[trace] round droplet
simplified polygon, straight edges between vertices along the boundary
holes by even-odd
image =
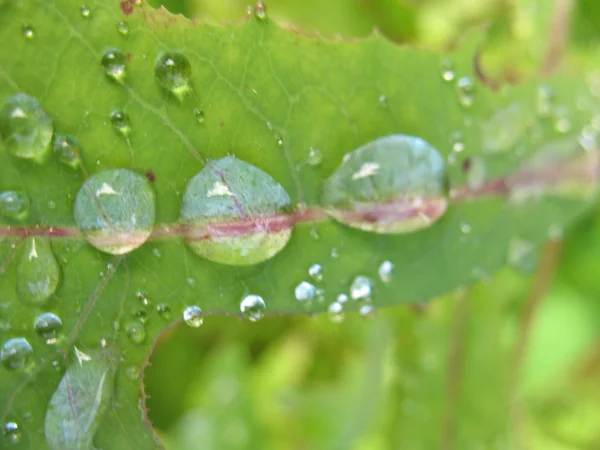
[[[547,117],[551,115],[553,107],[553,103],[555,95],[554,91],[551,87],[544,85],[540,85],[537,90],[536,95],[536,112],[539,117]]]
[[[459,153],[463,151],[465,147],[463,133],[460,131],[456,131],[452,134],[451,139],[452,152]]]
[[[441,69],[441,75],[443,80],[448,82],[454,80],[455,76],[454,65],[452,60],[448,58],[443,58],[440,65]]]
[[[342,293],[338,295],[336,301],[339,303],[344,303],[348,301],[348,295]]]
[[[510,239],[508,246],[506,263],[511,267],[521,273],[528,274],[532,272],[537,268],[539,261],[539,255],[531,242],[520,238],[515,237]]]
[[[47,239],[39,237],[32,237],[26,239],[23,243],[22,252],[19,259],[17,267],[16,280],[17,291],[20,300],[30,304],[41,305],[45,303],[56,290],[58,286],[60,278],[60,269],[51,247]]]
[[[379,267],[378,272],[380,279],[384,282],[388,283],[392,280],[394,265],[391,261],[387,260],[383,261]]]
[[[342,304],[338,302],[333,302],[335,303],[331,303],[328,307],[328,315],[330,320],[335,323],[339,323],[343,321],[344,317],[343,304]]]
[[[140,378],[141,374],[141,370],[136,366],[131,366],[126,369],[126,374],[127,378],[133,381],[137,380]]]
[[[86,19],[91,17],[91,11],[88,7],[84,6],[82,6],[80,10],[80,13],[83,18],[87,18]]]
[[[102,251],[112,254],[125,254],[139,247],[150,237],[155,219],[154,193],[149,183],[145,177],[127,169],[111,169],[93,175],[86,180],[77,194],[74,207],[74,215],[76,223],[92,245]]]
[[[81,164],[79,141],[74,136],[58,133],[56,133],[53,140],[53,144],[52,148],[54,156],[62,163],[73,168],[78,168]]]
[[[148,306],[150,302],[147,294],[146,293],[142,291],[138,291],[136,294],[136,297],[139,302],[144,306]]]
[[[197,306],[188,306],[183,313],[183,318],[186,324],[191,327],[196,328],[200,327],[203,323],[203,314],[202,309]]]
[[[386,109],[388,106],[388,101],[387,96],[383,95],[380,95],[379,100],[379,106],[384,109]]]
[[[45,112],[37,99],[26,94],[16,94],[8,99],[0,112],[0,136],[4,142],[7,149],[12,155],[19,158],[30,159],[39,163],[43,162],[49,153],[53,130],[53,122],[49,115]]]
[[[315,281],[319,282],[323,280],[323,269],[321,265],[319,264],[314,264],[309,268],[308,272],[309,276],[315,280]]]
[[[139,321],[135,321],[126,326],[126,331],[128,336],[131,342],[135,344],[140,344],[144,342],[146,338],[146,331],[143,323]]]
[[[275,135],[275,140],[276,144],[280,147],[282,147],[284,143],[283,138],[279,135]]]
[[[571,114],[569,108],[564,105],[555,107],[553,112],[554,118],[554,127],[556,132],[560,134],[565,134],[572,130]]]
[[[34,324],[34,328],[36,335],[42,339],[48,344],[55,344],[63,326],[61,319],[55,314],[47,312],[38,316]]]
[[[115,131],[127,139],[131,133],[131,128],[129,116],[127,113],[121,110],[116,110],[111,113],[110,118],[111,124]]]
[[[4,424],[3,429],[3,438],[11,444],[19,444],[21,440],[21,433],[19,427],[17,423],[12,421]]]
[[[263,318],[266,307],[264,300],[258,295],[248,295],[240,302],[240,310],[244,317],[248,319],[253,322],[255,322]]]
[[[359,312],[361,316],[362,317],[366,319],[370,319],[374,318],[376,314],[376,310],[374,306],[369,304],[365,304],[360,307]]]
[[[178,52],[168,52],[160,55],[156,60],[154,70],[156,79],[160,86],[174,94],[178,99],[182,100],[185,95],[191,90],[190,84],[191,70],[191,65],[188,59],[182,54]]]
[[[267,7],[265,3],[264,2],[259,0],[256,4],[254,8],[254,14],[257,19],[262,21],[266,19],[267,19]]]
[[[170,320],[171,318],[171,308],[169,305],[165,304],[158,304],[156,308],[157,312],[160,316],[162,318],[165,320]]]
[[[304,302],[308,302],[312,301],[315,297],[317,293],[316,287],[310,283],[306,282],[307,281],[303,281],[297,285],[295,289],[295,297],[297,301]]]
[[[353,300],[366,301],[370,301],[372,294],[372,283],[371,279],[365,276],[356,276],[353,281],[350,287],[350,295]]]
[[[473,104],[475,96],[475,84],[474,80],[470,77],[462,77],[457,80],[456,86],[456,90],[460,104],[465,107],[469,107]]]
[[[126,58],[122,51],[116,48],[111,48],[106,50],[102,57],[101,62],[104,69],[104,72],[107,77],[119,83],[123,83],[126,77]]]
[[[205,116],[204,112],[200,109],[198,108],[196,108],[193,110],[196,121],[200,124],[203,124],[205,120]]]
[[[35,34],[33,27],[29,24],[24,24],[22,28],[23,32],[25,38],[30,40],[34,38]]]
[[[320,165],[323,159],[323,155],[321,151],[317,148],[311,147],[309,150],[307,158],[307,163],[311,166],[316,166]]]
[[[22,221],[28,217],[30,212],[30,200],[26,193],[22,191],[5,191],[0,193],[0,215],[6,218]]]
[[[0,359],[5,368],[12,370],[21,369],[28,365],[31,356],[34,351],[28,341],[25,338],[19,337],[17,338],[12,338],[5,342],[0,353]]]
[[[181,221],[186,226],[185,233],[190,248],[196,253],[212,261],[233,265],[247,265],[256,264],[271,258],[283,249],[291,236],[292,220],[288,213],[291,208],[291,201],[287,193],[281,185],[269,175],[256,167],[232,157],[226,157],[211,162],[189,182],[184,195],[181,210]]]
[[[123,21],[119,21],[117,25],[117,30],[121,36],[126,37],[129,35],[130,29],[129,25],[127,22]]]
[[[378,139],[346,155],[341,165],[323,184],[321,202],[327,212],[339,221],[349,226],[367,231],[388,234],[406,233],[426,228],[443,216],[447,208],[446,185],[446,168],[444,160],[438,151],[425,141],[417,137],[402,135],[394,135]]]

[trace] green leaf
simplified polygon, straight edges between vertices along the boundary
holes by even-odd
[[[395,45],[377,34],[356,42],[332,42],[283,30],[266,17],[249,17],[245,24],[209,26],[142,5],[89,1],[84,8],[63,0],[0,3],[0,40],[9,44],[0,49],[0,102],[9,104],[8,115],[28,122],[3,122],[0,161],[0,191],[24,192],[29,198],[28,214],[4,214],[0,222],[0,257],[1,339],[25,338],[33,349],[32,363],[0,372],[0,422],[19,424],[21,445],[38,449],[49,446],[43,433],[46,411],[63,375],[73,347],[92,349],[107,345],[119,351],[121,364],[116,380],[115,405],[106,412],[93,442],[97,448],[154,448],[158,446],[140,399],[140,382],[152,341],[189,307],[197,306],[207,315],[241,315],[240,302],[250,294],[264,299],[267,315],[323,312],[343,292],[378,307],[425,301],[490,274],[504,265],[511,239],[517,237],[535,248],[550,235],[555,236],[588,210],[594,199],[597,178],[595,144],[587,152],[580,148],[580,134],[599,106],[580,77],[559,76],[543,82],[553,93],[549,115],[538,111],[538,83],[492,92],[474,78],[472,63],[480,37],[474,35],[453,55],[440,55]],[[390,235],[355,230],[331,219],[321,205],[322,184],[342,165],[345,155],[379,138],[394,135],[415,136],[427,142],[447,161],[448,211],[419,232]],[[258,223],[268,231],[281,218],[292,236],[279,252],[265,251],[271,258],[253,265],[225,265],[197,255],[185,241],[190,224],[181,224],[183,196],[194,176],[232,154],[239,161],[240,181],[249,171],[269,175],[265,185],[276,191],[264,222],[250,214],[250,232],[256,232]],[[19,270],[24,255],[20,247],[47,237],[59,270],[52,264],[43,266],[53,273],[35,280],[62,280],[34,308],[19,291],[19,277],[32,273]],[[513,148],[484,153],[486,123],[513,119],[497,112],[515,104],[529,121],[522,134],[501,141],[515,143]],[[71,135],[68,148],[81,157],[81,165],[57,149],[47,162],[48,114],[55,136]],[[52,311],[62,324],[60,337],[48,339],[34,330],[37,317]],[[240,207],[218,221],[230,238],[246,236]],[[259,204],[252,176],[238,187],[225,185],[244,206]],[[27,141],[43,154],[11,151],[16,131],[44,138]],[[24,113],[10,102],[21,92],[37,100],[45,112]],[[111,244],[129,245],[130,253],[110,255],[92,238],[99,229]],[[537,155],[567,135],[569,150],[567,159]],[[132,189],[106,177],[117,169],[136,175]],[[482,182],[473,183],[469,167],[476,156],[485,170]],[[298,302],[297,286],[308,287],[314,302]],[[148,231],[147,201],[155,199],[152,235]],[[80,217],[74,204],[82,191],[87,203]],[[213,233],[204,236],[206,248],[218,249]],[[111,206],[91,204],[103,195],[111,196]],[[364,304],[350,300],[343,309],[358,309]],[[288,196],[296,207],[292,213],[283,208]],[[105,368],[90,366],[97,381]],[[376,222],[383,218],[378,213],[361,217]],[[78,436],[89,444],[93,429]],[[218,260],[239,263],[239,254]],[[389,263],[381,278],[378,271],[383,260]],[[419,214],[422,203],[417,201],[410,214]],[[583,96],[591,106],[576,107]],[[390,200],[373,194],[368,201]]]

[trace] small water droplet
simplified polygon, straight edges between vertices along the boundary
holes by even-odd
[[[0,193],[0,215],[6,218],[22,221],[28,217],[30,212],[30,200],[26,193],[22,191],[5,191]]]
[[[3,429],[3,438],[11,444],[19,444],[21,440],[21,433],[19,427],[17,423],[12,421],[4,424]]]
[[[454,80],[455,76],[454,66],[453,61],[449,58],[443,58],[440,65],[441,71],[441,75],[443,80],[448,82]]]
[[[124,37],[125,37],[129,36],[130,28],[128,23],[124,21],[119,21],[117,25],[117,30],[120,35]]]
[[[138,291],[136,294],[136,297],[139,302],[144,306],[148,306],[150,302],[147,294],[146,293],[142,291]]]
[[[348,301],[348,295],[342,293],[337,296],[336,301],[337,302],[342,304]]]
[[[333,247],[330,254],[331,258],[336,259],[340,258],[339,257],[339,253],[337,248],[335,247]]]
[[[205,120],[205,116],[204,112],[200,109],[198,108],[196,108],[193,110],[196,121],[200,124],[203,124]]]
[[[460,231],[464,234],[469,234],[471,231],[471,227],[468,223],[464,222],[462,222],[460,226]]]
[[[323,269],[321,265],[319,264],[314,264],[312,265],[311,265],[308,271],[309,276],[315,280],[315,281],[319,282],[323,280]]]
[[[383,261],[379,267],[378,272],[380,279],[384,282],[389,283],[392,279],[394,265],[391,261],[387,260]]]
[[[161,259],[163,255],[162,254],[161,250],[158,248],[153,248],[152,251],[153,255],[158,259]]]
[[[365,304],[360,307],[359,312],[361,316],[362,317],[366,319],[371,319],[375,317],[376,315],[376,310],[374,306],[369,304]]]
[[[535,247],[531,242],[517,237],[514,237],[509,240],[506,262],[509,266],[521,273],[529,274],[535,270],[538,264],[538,255],[535,251]]]
[[[46,312],[37,317],[34,323],[34,329],[37,336],[44,340],[46,344],[55,344],[62,329],[62,321],[57,315],[50,312]]]
[[[556,132],[560,134],[565,134],[571,131],[572,128],[571,115],[569,108],[566,106],[562,105],[556,107],[553,112],[554,120],[554,127]]]
[[[24,24],[22,28],[24,36],[26,39],[30,40],[34,38],[35,34],[33,27],[29,24]]]
[[[460,131],[456,131],[452,134],[451,139],[452,152],[459,153],[463,151],[465,147],[463,133]]]
[[[91,17],[91,11],[88,7],[84,6],[82,6],[80,10],[80,13],[83,18],[87,18],[86,19]]]
[[[384,109],[387,109],[388,105],[388,101],[387,96],[383,95],[380,95],[379,100],[379,106]]]
[[[16,279],[17,291],[21,300],[30,304],[41,305],[45,303],[56,290],[58,286],[60,278],[60,269],[51,247],[47,239],[39,237],[32,237],[26,239],[23,243],[22,252],[19,259],[17,267]]]
[[[130,121],[129,117],[127,113],[121,110],[116,110],[111,113],[110,118],[111,124],[115,131],[122,135],[123,137],[128,138],[131,133],[131,128]]]
[[[465,107],[469,107],[473,104],[475,97],[475,84],[474,80],[470,77],[462,77],[457,80],[456,86],[456,90],[460,104]]]
[[[12,338],[5,342],[0,353],[0,359],[5,368],[12,370],[22,369],[27,366],[30,360],[33,350],[28,341],[22,337]]]
[[[105,75],[110,79],[122,84],[126,77],[126,58],[122,51],[116,48],[111,48],[106,50],[102,57],[101,61],[102,67],[103,65]]]
[[[283,138],[279,135],[275,135],[275,140],[276,144],[280,147],[282,147],[284,143]]]
[[[263,21],[267,19],[268,18],[267,13],[267,8],[266,4],[262,1],[258,1],[255,6],[254,9],[254,16],[259,20]]]
[[[81,165],[80,150],[80,146],[78,141],[74,136],[60,133],[56,133],[53,140],[52,150],[55,157],[62,163],[72,168],[76,169]]]
[[[558,224],[552,224],[548,229],[548,236],[551,241],[558,242],[562,241],[564,237],[564,229],[562,225]]]
[[[187,279],[187,283],[190,288],[194,288],[196,285],[196,279],[192,277],[190,277]]]
[[[193,305],[195,306],[189,306],[184,310],[183,314],[183,318],[186,324],[191,327],[196,328],[200,327],[203,323],[203,315],[202,311],[200,307]]]
[[[169,305],[165,304],[158,304],[156,308],[157,312],[162,319],[166,320],[170,320],[171,318],[171,308]]]
[[[316,166],[320,165],[323,159],[323,155],[321,151],[317,148],[311,147],[309,150],[307,158],[307,164],[311,166]]]
[[[342,304],[338,302],[332,302],[328,307],[328,315],[331,322],[335,323],[339,323],[343,321],[344,317],[343,304]]]
[[[0,111],[0,136],[4,142],[7,150],[15,157],[29,159],[38,163],[44,162],[49,152],[54,128],[52,119],[43,109],[38,100],[26,94],[17,94],[7,99]]]
[[[154,69],[155,77],[159,85],[170,92],[180,100],[191,91],[190,81],[191,73],[191,65],[188,59],[182,54],[178,52],[167,52],[160,55],[156,60]]]
[[[81,187],[75,200],[74,211],[75,221],[90,243],[99,250],[115,255],[127,253],[139,247],[150,237],[155,219],[154,193],[147,179],[143,176],[127,169],[110,169],[90,176]]]
[[[244,317],[253,322],[255,322],[263,318],[266,307],[264,300],[258,295],[248,295],[240,302],[240,310]]]
[[[553,107],[553,103],[555,95],[554,91],[551,87],[544,85],[540,85],[536,92],[536,112],[539,117],[548,117],[551,115]]]
[[[320,239],[320,235],[316,228],[312,227],[309,231],[309,234],[312,239],[316,241]]]
[[[486,179],[487,171],[484,159],[476,156],[469,159],[469,165],[467,175],[467,184],[470,190],[475,191],[481,188],[484,184]]]
[[[315,297],[317,293],[316,287],[310,283],[305,281],[303,281],[297,285],[295,289],[295,297],[297,301],[304,302],[308,302],[312,301]]]
[[[143,323],[139,321],[135,321],[127,325],[126,332],[131,342],[135,344],[141,344],[145,341],[146,337],[146,331]]]
[[[350,287],[350,296],[353,300],[366,301],[370,301],[372,294],[372,283],[371,279],[365,276],[356,276],[353,281]]]
[[[126,374],[127,378],[133,381],[137,380],[140,378],[141,374],[141,370],[136,366],[131,366],[126,369]]]

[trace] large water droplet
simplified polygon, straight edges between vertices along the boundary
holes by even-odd
[[[49,152],[53,129],[53,122],[49,115],[44,111],[39,101],[33,97],[26,94],[16,94],[8,99],[0,112],[0,136],[3,140],[8,151],[13,155],[19,158],[30,159],[39,163],[44,161]]]
[[[38,337],[44,340],[48,344],[55,344],[62,328],[62,321],[57,315],[49,312],[45,312],[37,317],[34,324],[34,329]]]
[[[17,268],[16,279],[17,291],[21,300],[28,303],[39,305],[44,304],[56,290],[58,286],[60,278],[60,268],[49,243],[46,239],[38,237],[32,237],[24,240],[22,251]]]
[[[102,55],[101,63],[104,69],[104,72],[107,77],[117,82],[122,84],[126,77],[126,58],[122,51],[116,48],[110,48]]]
[[[3,438],[11,444],[19,444],[21,440],[21,433],[18,424],[15,422],[11,421],[5,423],[3,427]]]
[[[92,245],[102,251],[113,254],[125,254],[139,247],[148,239],[151,234],[155,219],[154,192],[145,177],[127,169],[111,169],[93,175],[86,180],[77,194],[74,207],[74,215],[76,223]]]
[[[190,84],[191,70],[191,65],[188,59],[182,54],[178,52],[168,52],[160,55],[156,61],[154,70],[156,79],[160,86],[174,94],[178,99],[182,100],[185,95],[190,92],[191,88]]]
[[[240,302],[240,310],[243,315],[248,319],[253,322],[255,322],[263,318],[266,307],[264,300],[258,295],[248,295]]]
[[[145,341],[146,337],[146,331],[143,323],[139,321],[135,321],[127,325],[126,332],[131,342],[135,344],[141,344]]]
[[[304,302],[309,302],[313,300],[317,294],[317,290],[315,286],[305,281],[303,281],[297,285],[295,289],[295,297],[297,301]]]
[[[328,315],[330,320],[335,323],[339,323],[343,321],[344,317],[343,304],[338,302],[332,302],[328,307]]]
[[[267,260],[283,249],[291,236],[292,226],[291,219],[287,213],[291,208],[291,201],[287,193],[280,184],[269,175],[256,167],[232,157],[226,157],[211,162],[189,182],[184,195],[181,210],[181,222],[186,225],[186,237],[191,249],[196,253],[212,261],[233,265],[251,265]]]
[[[355,277],[350,287],[350,295],[353,300],[366,301],[370,301],[372,294],[372,283],[371,279],[365,276],[360,275]]]
[[[465,107],[469,107],[473,104],[475,97],[475,84],[474,80],[470,77],[462,77],[457,80],[456,86],[456,90],[460,104]]]
[[[5,191],[0,193],[0,213],[3,217],[20,221],[25,219],[29,216],[30,208],[30,200],[26,193],[22,191]]]
[[[328,213],[344,224],[367,231],[389,234],[411,232],[428,227],[442,216],[447,209],[446,186],[446,169],[444,160],[438,151],[425,141],[417,137],[402,135],[395,135],[378,139],[346,155],[341,165],[323,184],[321,200]]]
[[[110,118],[111,124],[115,131],[127,139],[131,133],[131,128],[129,116],[125,111],[121,110],[116,110],[111,113]]]
[[[5,368],[12,370],[22,369],[27,366],[33,351],[32,347],[26,339],[22,337],[12,338],[5,342],[0,353],[0,359]]]
[[[191,327],[196,328],[200,327],[203,323],[203,313],[201,309],[197,306],[193,305],[194,306],[189,306],[184,310],[183,314],[183,318],[186,324]]]
[[[77,168],[81,165],[80,150],[79,142],[74,136],[58,133],[56,133],[53,140],[53,153],[60,162],[72,168]]]

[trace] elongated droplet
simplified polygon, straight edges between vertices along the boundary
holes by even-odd
[[[111,113],[110,118],[111,124],[114,130],[121,135],[127,139],[131,133],[131,128],[129,116],[125,111],[120,110],[116,110]]]
[[[16,157],[32,160],[39,163],[43,162],[49,153],[51,140],[53,132],[53,122],[49,115],[44,111],[39,101],[35,98],[26,94],[16,94],[8,99],[0,111],[0,136],[4,142],[8,151]]]
[[[126,58],[122,51],[116,48],[109,48],[103,55],[101,61],[105,74],[108,78],[121,84],[123,83],[126,77]]]
[[[475,97],[475,84],[474,80],[470,77],[462,77],[457,80],[456,86],[456,90],[460,104],[465,107],[469,107],[473,104]]]
[[[21,440],[21,432],[17,423],[12,421],[5,423],[3,427],[3,439],[9,443],[15,445],[19,444]]]
[[[74,215],[76,223],[92,245],[102,251],[113,254],[125,254],[139,247],[150,237],[155,219],[155,204],[154,193],[149,183],[145,177],[130,170],[124,169],[111,169],[93,175],[87,179],[78,192],[74,207]]]
[[[178,52],[168,52],[160,55],[156,60],[154,70],[156,79],[160,86],[169,91],[180,100],[191,91],[190,81],[191,73],[191,65],[188,59],[182,54]]]
[[[244,317],[253,322],[255,322],[263,318],[266,307],[264,300],[258,295],[248,295],[240,302],[240,310]]]
[[[256,4],[254,8],[254,14],[255,16],[258,20],[263,21],[267,19],[268,18],[267,13],[267,7],[265,3],[261,0],[259,0]]]
[[[193,328],[199,328],[203,323],[203,314],[202,310],[197,306],[193,305],[189,306],[184,310],[183,317],[184,320],[187,325]]]
[[[24,369],[29,363],[33,350],[27,339],[21,337],[13,338],[6,341],[2,348],[0,355],[0,359],[5,368],[12,370]]]
[[[17,292],[21,300],[27,303],[38,305],[44,304],[56,290],[58,286],[60,278],[60,268],[47,239],[38,237],[32,237],[26,239],[23,244],[22,251],[18,264],[16,278]]]
[[[389,283],[392,279],[394,265],[391,261],[385,260],[387,261],[382,262],[380,266],[379,267],[378,272],[380,279],[384,282]]]
[[[408,233],[428,227],[443,216],[447,208],[446,185],[446,168],[444,160],[436,149],[420,138],[406,135],[394,135],[378,139],[346,155],[341,165],[324,183],[322,189],[321,202],[327,212],[339,221],[352,227],[368,231],[386,234]]]
[[[30,208],[30,200],[26,193],[22,191],[5,191],[0,193],[0,215],[6,218],[22,221],[29,216]]]
[[[46,312],[37,317],[34,324],[34,329],[38,337],[44,340],[48,344],[55,344],[62,328],[62,321],[55,313]]]
[[[186,227],[186,238],[191,249],[196,253],[212,261],[232,265],[247,265],[256,264],[271,258],[285,247],[291,235],[292,226],[291,217],[287,214],[291,209],[291,200],[284,188],[269,175],[256,167],[232,157],[226,157],[211,162],[188,183],[183,199],[181,210],[181,221]]]
[[[81,164],[79,141],[74,136],[58,133],[56,133],[53,140],[53,145],[52,147],[54,156],[62,163],[72,168],[77,169]]]
[[[126,37],[129,35],[130,29],[129,25],[128,23],[124,21],[120,21],[117,25],[117,30],[121,36]]]
[[[146,331],[143,323],[139,321],[135,321],[126,326],[126,331],[128,336],[131,342],[135,344],[140,344],[144,342],[146,338]]]

